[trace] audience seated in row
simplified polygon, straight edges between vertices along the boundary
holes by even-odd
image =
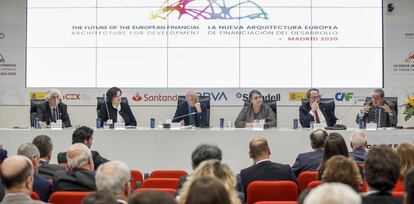
[[[364,163],[365,158],[367,151],[366,152],[367,145],[367,141],[365,135],[362,131],[357,131],[353,133],[350,139],[350,146],[352,149],[351,153],[350,151],[349,154],[350,158],[354,159],[357,163]]]
[[[318,169],[318,179],[321,179],[325,169],[326,162],[333,156],[337,155],[341,155],[347,157],[349,155],[345,140],[344,139],[342,135],[336,132],[331,132],[328,136],[325,142],[323,159]]]
[[[359,168],[354,160],[350,158],[347,158],[341,155],[337,155],[331,157],[326,163],[324,172],[322,176],[323,182],[328,183],[334,182],[338,183],[342,183],[347,185],[351,187],[355,191],[359,193],[361,189],[363,181],[360,173]]]

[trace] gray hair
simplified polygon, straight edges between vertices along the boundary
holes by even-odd
[[[376,90],[375,88],[373,92],[377,93],[381,94],[380,95],[382,99],[385,95],[384,90],[380,88],[376,88]]]
[[[83,162],[90,160],[92,160],[92,155],[90,150],[85,144],[81,143],[76,143],[72,145],[71,145],[68,150],[66,156],[68,163],[70,167],[75,168],[79,167]]]
[[[361,204],[362,202],[361,196],[357,193],[349,186],[341,183],[325,183],[312,190],[309,194],[304,200],[304,204]]]
[[[363,131],[355,131],[352,135],[350,139],[351,145],[352,143],[352,148],[355,149],[360,148],[364,148],[366,144],[367,141],[365,135]]]
[[[130,181],[131,177],[130,171],[128,167],[124,162],[118,161],[109,161],[99,166],[96,173],[95,177],[96,185],[98,191],[106,191],[111,193],[115,196],[121,195],[125,189],[125,185]]]
[[[40,158],[40,153],[38,149],[34,144],[30,143],[26,143],[21,145],[20,145],[17,151],[17,155],[21,155],[26,157],[30,159],[34,158],[32,157],[36,157]]]
[[[57,89],[51,88],[53,89],[49,89],[47,95],[48,100],[51,96],[58,96],[55,98],[60,98],[61,94],[61,92]]]

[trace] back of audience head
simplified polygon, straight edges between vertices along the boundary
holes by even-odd
[[[396,183],[399,177],[400,171],[399,173],[400,160],[396,152],[391,148],[386,145],[379,145],[379,146],[371,148],[366,157],[365,162],[365,178],[367,182],[369,190],[374,190],[378,191],[382,193],[386,193],[392,190]]]
[[[402,179],[406,175],[407,171],[414,167],[414,145],[406,143],[404,143],[399,145],[398,146],[396,150],[396,151],[400,159],[401,164],[400,165],[400,176]]]
[[[117,203],[115,197],[111,194],[105,191],[97,191],[87,196],[82,200],[82,204],[115,204]]]
[[[71,145],[67,151],[66,157],[67,157],[68,164],[70,168],[75,169],[81,168],[83,169],[94,170],[94,165],[91,152],[87,146],[85,144],[81,143],[76,143],[72,145]]]
[[[90,148],[92,144],[93,137],[92,137],[94,130],[86,126],[81,126],[74,131],[72,135],[72,144],[78,143],[82,143],[88,146],[88,148]]]
[[[186,199],[184,204],[231,204],[231,201],[228,192],[223,184],[217,179],[213,177],[206,176],[195,179],[192,183]]]
[[[2,174],[0,174],[2,182],[6,190],[6,193],[14,193],[23,192],[29,194],[31,193],[33,184],[33,180],[34,171],[32,163],[27,157],[19,155],[14,155],[16,156],[11,156],[5,159],[2,164],[1,169]]]
[[[23,156],[27,157],[32,162],[35,173],[36,174],[37,174],[40,163],[39,165],[40,154],[38,149],[34,144],[30,143],[27,143],[20,145],[17,151],[17,154]]]
[[[204,161],[213,159],[221,161],[222,159],[222,152],[220,148],[218,146],[209,144],[202,144],[198,146],[197,146],[195,150],[192,153],[191,160],[192,158],[192,165],[193,169],[196,169],[199,165],[200,163]]]
[[[365,149],[367,145],[367,141],[364,132],[360,131],[357,131],[353,133],[350,139],[350,145],[352,149]]]
[[[350,187],[347,185],[339,183],[324,183],[311,191],[305,199],[304,203],[307,204],[361,204],[362,200],[361,196],[357,193]]]
[[[328,134],[325,130],[321,129],[317,129],[310,134],[310,138],[311,144],[312,149],[316,150],[320,150],[324,148],[324,146],[326,139],[328,135]]]
[[[101,165],[97,170],[95,177],[97,190],[100,191],[105,191],[110,193],[118,199],[121,199],[127,201],[130,194],[131,187],[129,183],[131,178],[130,170],[126,164],[120,161],[110,161]]]
[[[341,155],[337,155],[330,158],[326,163],[325,170],[322,176],[322,180],[329,183],[332,182],[337,182],[349,185],[352,188],[357,192],[361,192],[361,186],[363,182],[359,169],[356,163],[353,159],[345,157]]]
[[[414,168],[411,168],[406,174],[404,178],[404,184],[406,195],[406,204],[414,204]]]
[[[270,154],[271,154],[270,149],[268,145],[268,143],[266,139],[262,137],[256,137],[252,139],[249,144],[249,156],[256,162],[263,159],[268,159]]]
[[[190,176],[188,181],[184,184],[182,192],[179,198],[179,203],[184,203],[190,190],[190,185],[191,187],[192,182],[201,177],[207,176],[216,178],[222,182],[230,198],[232,203],[239,203],[240,201],[237,194],[236,187],[236,179],[233,173],[227,164],[221,164],[221,162],[217,160],[208,160],[201,163],[195,171]]]
[[[331,132],[328,136],[325,142],[324,147],[324,154],[323,159],[319,167],[318,172],[318,178],[321,178],[327,161],[328,160],[333,156],[337,155],[341,155],[347,157],[349,156],[348,151],[345,140],[344,139],[342,135],[336,132]]]
[[[176,202],[172,196],[167,194],[168,193],[157,191],[147,191],[143,192],[137,193],[132,194],[130,198],[129,199],[128,204],[176,204]]]
[[[50,161],[52,153],[53,147],[53,143],[50,137],[46,135],[40,135],[36,137],[35,137],[32,142],[38,149],[40,154],[40,158],[45,159],[48,161]]]

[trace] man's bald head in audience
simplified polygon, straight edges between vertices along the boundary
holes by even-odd
[[[11,156],[4,160],[1,167],[1,176],[2,182],[6,189],[6,193],[22,192],[31,193],[33,182],[33,178],[34,170],[31,161],[26,157],[17,155],[15,156]]]
[[[94,163],[93,165],[92,155],[90,150],[85,144],[81,143],[76,143],[72,145],[71,145],[67,151],[66,155],[69,166],[74,169],[79,168],[87,169],[92,170],[94,169]]]

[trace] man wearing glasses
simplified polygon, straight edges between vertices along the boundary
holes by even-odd
[[[334,103],[321,103],[320,98],[319,90],[314,88],[307,91],[307,101],[302,104],[299,109],[300,117],[299,115],[300,122],[302,127],[310,127],[310,122],[325,124],[330,127],[335,126],[337,119],[335,115],[335,107]]]
[[[57,120],[61,120],[62,122],[63,127],[72,127],[71,123],[67,110],[67,105],[61,102],[60,103],[60,98],[61,94],[59,90],[55,89],[50,89],[48,92],[47,96],[47,100],[44,104],[39,106],[37,114],[39,115],[40,126],[43,128],[50,124],[52,122],[57,122]]]
[[[207,122],[207,105],[202,101],[200,101],[198,95],[193,91],[188,91],[186,95],[186,101],[183,102],[178,105],[174,116],[172,122],[181,122],[182,125],[192,125],[197,127],[210,126]]]
[[[365,103],[362,109],[357,115],[356,123],[359,123],[360,117],[364,118],[366,123],[376,123],[378,127],[392,127],[396,126],[397,122],[397,117],[395,109],[397,107],[393,103],[384,99],[384,95],[385,95],[383,90],[378,88],[373,91],[371,100]]]

